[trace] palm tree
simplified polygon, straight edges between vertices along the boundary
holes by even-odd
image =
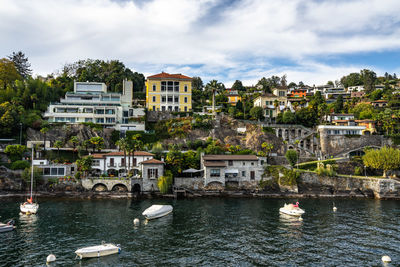
[[[40,132],[44,135],[44,154],[46,154],[46,134],[49,130],[50,129],[46,127],[42,127],[44,128],[41,128]]]
[[[78,144],[79,144],[79,140],[77,136],[73,136],[68,140],[72,143],[73,149],[73,161],[75,161],[75,149]]]
[[[125,164],[124,165],[125,171],[125,175],[127,175],[127,156],[128,142],[126,138],[123,138],[119,139],[116,143],[116,144],[119,148],[120,150],[122,149],[124,153],[124,160]]]
[[[57,140],[56,142],[55,140],[54,147],[57,148],[58,152],[58,160],[60,156],[59,155],[60,148],[63,147],[63,142],[61,140]]]
[[[139,140],[141,136],[140,134],[137,134],[132,136],[130,141],[129,143],[128,150],[129,154],[128,155],[129,159],[128,160],[130,165],[130,158],[131,154],[133,156],[133,160],[132,160],[134,163],[134,153],[135,151],[139,151],[143,146],[143,142],[140,140]],[[127,168],[130,169],[130,166]]]

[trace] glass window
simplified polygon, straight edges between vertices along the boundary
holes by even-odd
[[[162,102],[165,103],[166,101],[166,97],[164,96],[162,96]]]
[[[185,105],[184,110],[186,113],[187,111],[187,107]]]
[[[171,103],[173,102],[173,97],[172,96],[168,96],[168,102]]]
[[[187,103],[188,100],[186,96],[184,99],[185,104],[186,103]]]
[[[153,102],[156,102],[156,98],[157,97],[153,96]]]
[[[156,84],[153,84],[153,91],[156,91]]]
[[[210,176],[213,177],[220,177],[220,169],[211,169],[210,172]]]
[[[43,174],[46,175],[50,175],[50,168],[44,168],[44,170]]]
[[[174,82],[174,90],[175,92],[179,92],[179,82]]]
[[[179,103],[179,99],[176,95],[174,98],[174,102],[177,103]]]
[[[228,163],[229,166],[233,166],[233,161],[231,160],[229,160]]]
[[[167,82],[163,81],[161,83],[161,91],[166,91],[166,83]]]
[[[63,176],[65,172],[64,173],[64,168],[58,168],[58,175],[62,175]]]
[[[167,90],[169,91],[173,91],[173,87],[174,85],[173,81],[168,81],[167,84]]]
[[[246,171],[242,171],[242,177],[246,177]]]
[[[57,168],[51,168],[51,174],[52,176],[56,176],[57,174]]]
[[[184,87],[184,92],[188,92],[188,86],[186,84]]]

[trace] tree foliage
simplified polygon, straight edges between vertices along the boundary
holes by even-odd
[[[294,167],[298,159],[298,154],[296,150],[290,149],[286,152],[285,156],[288,161],[292,167]]]
[[[14,162],[14,161],[19,160],[21,159],[23,155],[26,150],[26,146],[22,145],[9,145],[5,148],[4,153],[5,153],[9,156],[10,160]]]
[[[13,52],[13,54],[7,57],[13,62],[13,63],[19,74],[21,76],[25,79],[29,77],[33,71],[30,69],[31,65],[28,60],[28,59],[22,51],[18,51],[20,52]]]
[[[385,146],[378,150],[371,149],[366,151],[365,155],[362,157],[364,165],[370,168],[376,169],[384,171],[383,176],[386,176],[386,172],[390,170],[398,169],[400,166],[400,150],[390,147]]]

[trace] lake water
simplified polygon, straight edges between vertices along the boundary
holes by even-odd
[[[0,266],[45,266],[46,256],[52,253],[56,255],[57,261],[50,266],[400,266],[400,201],[392,201],[341,199],[300,199],[300,205],[306,212],[303,216],[303,222],[295,218],[280,216],[279,209],[286,202],[293,202],[297,200],[273,199],[248,199],[206,198],[189,200],[147,200],[137,201],[128,199],[102,200],[39,199],[40,207],[37,215],[25,216],[19,215],[19,199],[0,200],[0,222],[12,217],[16,220],[17,228],[14,232],[0,233]],[[122,254],[86,260],[75,259],[74,251],[82,247],[100,244],[102,240],[122,245]],[[146,223],[141,216],[141,212],[152,204],[170,204],[174,206],[174,214]],[[392,264],[383,264],[380,259],[384,255],[389,255],[392,259]],[[133,224],[134,218],[141,218],[141,224],[137,228]],[[335,214],[332,210],[333,200],[338,209]]]

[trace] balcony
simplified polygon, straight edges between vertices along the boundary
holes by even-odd
[[[116,167],[118,166],[114,163],[107,163],[107,167]]]

